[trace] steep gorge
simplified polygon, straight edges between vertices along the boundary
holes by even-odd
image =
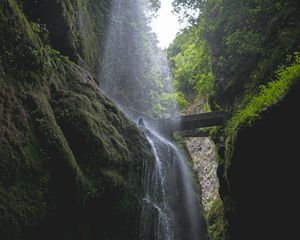
[[[102,93],[104,81],[125,72],[126,76],[114,81],[116,94],[133,92],[129,103],[140,102],[139,109],[159,117],[174,106],[174,100],[183,99],[182,94],[190,101],[196,99],[186,114],[215,110],[229,111],[229,118],[223,127],[206,131],[210,138],[189,138],[185,143],[195,161],[195,168],[200,179],[209,240],[274,239],[293,239],[297,234],[297,222],[292,219],[298,210],[298,185],[297,176],[298,144],[293,137],[299,135],[299,90],[300,68],[298,35],[299,31],[298,4],[296,0],[243,1],[223,0],[199,1],[173,1],[205,6],[203,13],[193,27],[182,32],[168,50],[173,69],[174,85],[178,91],[176,96],[164,91],[169,86],[163,81],[166,77],[154,65],[145,54],[155,42],[155,37],[150,37],[151,41],[137,42],[145,37],[130,10],[124,14],[126,30],[114,29],[130,40],[119,43],[120,51],[112,48],[116,63],[130,62],[132,66],[145,65],[136,71],[127,71],[127,67],[114,69],[105,76],[101,74],[105,53],[105,43],[112,9],[111,0],[64,0],[58,1],[34,0],[0,0],[0,11],[0,239],[140,239],[140,216],[146,199],[142,181],[145,165],[152,167],[159,163],[154,153],[155,147],[147,137],[148,130],[141,131]],[[175,157],[168,144],[163,144],[163,154],[169,154],[172,169],[178,171],[179,167],[174,163]],[[149,92],[132,91],[131,86],[143,85],[141,80],[150,79],[145,88]],[[150,228],[144,232],[150,239],[155,237]],[[129,52],[128,45],[134,35],[135,44]],[[151,52],[158,60],[161,56],[159,50]],[[124,6],[134,5],[134,1],[123,1]],[[185,236],[184,230],[177,229],[181,239]],[[152,100],[156,101],[150,110],[147,104]],[[127,86],[120,85],[122,78],[126,78]],[[141,71],[151,63],[148,72]],[[177,210],[178,220],[183,212]],[[160,86],[158,94],[152,92]],[[135,36],[134,27],[140,31]],[[119,98],[125,102],[124,94]],[[221,186],[217,194],[218,182]]]

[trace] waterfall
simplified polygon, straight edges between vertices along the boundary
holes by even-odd
[[[170,71],[165,52],[157,47],[155,37],[149,26],[149,17],[147,16],[148,0],[113,0],[111,8],[111,19],[106,41],[103,60],[99,76],[101,89],[127,114],[127,108],[131,108],[148,113],[154,110],[159,102],[159,97],[164,94],[173,94]],[[141,240],[201,240],[201,215],[196,187],[195,187],[190,167],[184,154],[169,140],[156,131],[151,124],[145,121],[145,125],[139,127],[145,134],[151,147],[155,159],[154,163],[143,162],[143,178],[144,196],[141,200],[140,235]],[[161,114],[166,117],[178,114],[175,102],[168,102]],[[137,118],[132,120],[137,122]]]
[[[141,220],[141,240],[153,239],[158,240],[201,240],[201,219],[197,196],[197,192],[193,183],[191,172],[187,164],[187,160],[182,152],[171,142],[163,137],[158,133],[153,130],[146,123],[146,136],[152,148],[153,153],[155,157],[155,162],[153,166],[148,163],[144,163],[143,182],[145,190]]]

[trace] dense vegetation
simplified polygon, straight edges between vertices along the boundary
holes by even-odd
[[[233,107],[245,100],[243,104],[247,103],[246,94],[254,95],[258,92],[259,86],[275,79],[276,72],[279,67],[288,63],[287,56],[292,55],[299,50],[298,37],[300,33],[300,27],[298,15],[299,7],[298,1],[292,0],[280,0],[256,1],[246,0],[242,1],[228,0],[211,0],[203,2],[199,1],[178,1],[173,2],[178,10],[188,7],[195,8],[200,7],[201,13],[195,24],[181,33],[174,42],[169,49],[169,54],[173,67],[173,73],[176,87],[185,93],[188,99],[191,93],[209,96],[212,109],[225,109]]]
[[[168,50],[169,57],[173,71],[173,83],[175,88],[179,91],[183,93],[188,101],[192,102],[197,95],[207,98],[212,95],[212,91],[214,80],[214,76],[212,70],[212,59],[208,43],[201,38],[202,30],[197,26],[193,26],[188,29],[185,29],[175,40]]]
[[[208,0],[204,1],[184,0],[174,0],[173,4],[176,12],[182,13],[191,20],[191,26],[182,31],[168,49],[168,56],[171,63],[175,89],[183,93],[189,103],[202,99],[207,103],[202,106],[203,111],[226,110],[230,112],[229,119],[225,127],[225,131],[218,131],[214,133],[214,138],[219,148],[219,177],[222,187],[222,199],[225,204],[225,213],[232,210],[228,204],[231,193],[224,189],[231,184],[228,174],[230,170],[232,157],[235,151],[235,145],[241,129],[255,125],[269,109],[282,100],[298,82],[300,78],[299,65],[299,38],[300,34],[299,1],[295,0],[265,0],[261,1],[247,0]],[[208,221],[209,239],[222,239],[226,237],[220,202],[215,203],[219,208],[213,208],[207,213]],[[201,13],[196,19],[190,14],[190,10],[197,10]]]
[[[228,122],[225,130],[227,137],[227,147],[226,166],[226,171],[230,165],[230,161],[232,157],[233,149],[231,149],[236,138],[238,130],[246,126],[252,126],[258,119],[262,117],[262,113],[283,99],[290,89],[292,87],[299,81],[300,75],[300,61],[298,53],[294,57],[288,61],[292,61],[290,66],[280,68],[276,73],[276,80],[269,82],[265,85],[260,86],[258,94],[253,97],[249,100],[245,106],[238,106],[234,113],[232,117]]]

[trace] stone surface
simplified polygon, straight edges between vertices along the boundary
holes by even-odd
[[[219,184],[217,174],[217,169],[218,165],[214,149],[214,144],[212,140],[208,137],[193,137],[191,138],[186,138],[186,144],[192,158],[194,166],[193,167],[197,173],[199,181],[201,187],[202,197],[202,203],[205,211],[209,211],[215,200],[219,198],[218,190],[219,188]],[[186,113],[186,115],[202,113],[202,108],[204,103],[205,103],[204,99],[200,98],[195,100]]]
[[[214,201],[219,197],[218,192],[219,184],[216,171],[218,166],[215,155],[214,148],[214,144],[210,138],[188,138],[186,141],[187,146],[192,157],[194,166],[193,167],[197,172],[199,181],[202,189],[202,203],[205,211],[209,211]]]

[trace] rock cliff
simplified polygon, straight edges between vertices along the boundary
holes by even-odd
[[[91,5],[84,7],[75,4],[92,4],[92,1],[24,1],[4,0],[0,5],[0,157],[0,239],[138,239],[137,221],[139,212],[139,199],[142,193],[141,172],[143,161],[152,161],[153,157],[146,139],[137,129],[100,91],[93,77],[93,72],[89,73],[85,68],[92,70],[98,57],[91,56],[87,46],[97,49],[97,45],[92,45],[92,39],[98,37],[92,31],[82,36],[76,35],[80,15],[78,10],[86,11],[86,17],[96,17],[101,22],[102,14],[91,12]]]

